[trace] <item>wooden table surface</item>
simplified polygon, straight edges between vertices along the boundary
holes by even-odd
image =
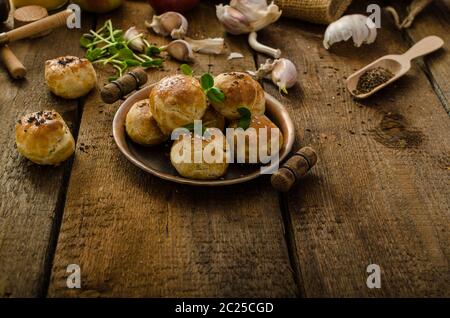
[[[396,30],[389,16],[382,14],[382,28],[375,43],[356,49],[350,43],[337,45],[327,52],[321,44],[325,27],[284,18],[258,34],[261,42],[277,47],[297,65],[300,82],[284,96],[271,84],[265,81],[264,88],[285,104],[296,126],[296,148],[309,144],[319,152],[319,162],[299,185],[285,196],[275,192],[266,176],[245,184],[220,188],[198,188],[169,183],[145,173],[127,161],[112,139],[112,119],[119,104],[104,105],[97,90],[81,100],[65,101],[50,94],[43,80],[44,61],[62,55],[85,55],[77,40],[81,34],[111,18],[115,26],[125,29],[134,25],[144,30],[144,19],[151,19],[152,9],[144,2],[127,2],[123,8],[104,16],[83,15],[82,30],[57,29],[44,38],[13,43],[12,48],[30,71],[25,81],[11,81],[3,68],[0,73],[1,166],[0,171],[0,297],[50,297],[175,296],[303,297],[330,296],[450,296],[450,92],[450,17],[448,2],[438,1],[419,16],[411,29],[401,32]],[[17,119],[28,112],[54,108],[69,122],[77,141],[74,159],[58,167],[39,167],[21,157],[15,149],[13,129]],[[424,36],[433,34],[443,37],[445,48],[414,64],[408,75],[371,98],[360,102],[353,100],[343,86],[345,77],[374,59],[389,53],[400,53]],[[198,55],[193,67],[196,73],[253,70],[266,58],[251,51],[244,36],[227,36],[216,19],[214,5],[204,0],[198,9],[188,14],[190,36],[194,38],[224,36],[231,51],[241,52],[245,58],[227,61],[226,56]],[[381,289],[369,289],[366,285],[368,264],[378,264],[381,268]],[[68,264],[80,264],[82,289],[67,289]],[[168,60],[163,71],[149,71],[151,83],[177,71],[179,64]],[[99,86],[105,83],[111,68],[98,69]],[[149,34],[150,42],[167,43],[166,39]],[[359,4],[353,11],[365,12],[364,7]]]

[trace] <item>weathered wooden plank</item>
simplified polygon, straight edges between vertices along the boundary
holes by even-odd
[[[449,296],[450,216],[450,202],[449,171],[450,151],[449,120],[424,73],[415,63],[409,73],[395,84],[361,103],[354,101],[344,87],[344,78],[360,67],[385,54],[402,52],[408,49],[399,32],[389,22],[390,18],[383,16],[383,27],[375,44],[356,49],[350,43],[337,45],[328,52],[321,46],[324,28],[291,20],[284,20],[259,33],[261,41],[282,50],[298,67],[300,78],[299,85],[289,91],[289,95],[282,97],[270,83],[265,88],[278,97],[287,105],[296,125],[298,146],[310,144],[319,152],[319,162],[308,177],[285,197],[289,226],[286,230],[294,248],[293,262],[297,264],[305,296]],[[381,267],[381,289],[368,289],[366,285],[366,267],[373,262]],[[441,65],[449,64],[450,56],[446,52],[438,56]]]
[[[72,129],[77,129],[79,112],[77,101],[65,101],[50,94],[44,81],[44,61],[61,55],[81,53],[78,42],[81,31],[62,28],[43,38],[15,43],[10,46],[28,69],[27,79],[12,82],[3,66],[0,71],[0,120],[3,132],[0,136],[1,153],[0,184],[0,297],[29,297],[43,295],[52,256],[65,190],[65,182],[71,166],[71,161],[57,167],[41,167],[33,164],[19,155],[15,148],[14,127],[17,120],[26,113],[45,109],[54,109],[61,113]],[[86,17],[85,23],[89,23],[90,18]]]
[[[449,79],[450,75],[450,65],[448,57],[450,50],[450,1],[434,1],[425,11],[418,16],[411,28],[405,31],[414,42],[416,42],[429,35],[436,35],[442,38],[445,43],[443,49],[429,57],[424,57],[425,66],[434,89],[449,114],[450,114],[450,83]]]
[[[238,186],[214,189],[189,187],[169,183],[146,174],[127,161],[119,152],[111,136],[112,119],[119,104],[104,106],[97,95],[88,99],[85,105],[80,131],[79,142],[91,147],[83,152],[78,150],[70,181],[62,226],[58,243],[48,296],[278,296],[295,296],[297,292],[285,245],[283,227],[276,194],[269,186],[267,179]],[[198,72],[210,69],[216,74],[225,70],[254,68],[254,61],[242,38],[234,37],[226,39],[232,49],[241,51],[245,56],[244,60],[228,62],[225,56],[217,57],[199,56],[194,68]],[[189,14],[190,37],[219,36],[223,33],[214,17],[214,8],[210,5],[202,4],[200,9]],[[143,28],[144,19],[151,19],[151,9],[146,4],[127,2],[126,6],[112,15],[114,23],[125,28],[134,25]],[[81,265],[82,289],[69,291],[66,286],[66,266],[73,263]],[[178,64],[168,62],[165,67],[166,72],[154,71],[149,73],[151,82],[175,71]],[[160,39],[152,34],[151,41],[162,43]]]

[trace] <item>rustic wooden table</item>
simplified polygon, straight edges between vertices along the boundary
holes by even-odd
[[[438,1],[422,14],[411,29],[404,32],[397,31],[385,14],[376,44],[355,49],[350,44],[338,45],[328,52],[321,45],[324,27],[284,18],[260,33],[260,40],[282,50],[299,68],[300,83],[283,96],[269,83],[264,84],[266,90],[285,104],[296,125],[296,148],[310,144],[319,152],[319,163],[299,186],[284,196],[273,190],[267,176],[246,184],[221,188],[197,188],[170,183],[146,174],[128,162],[118,150],[112,138],[112,119],[119,104],[104,105],[97,91],[78,101],[64,101],[48,93],[43,78],[44,60],[63,55],[84,55],[78,41],[81,34],[111,18],[116,26],[124,28],[135,25],[144,30],[144,20],[151,17],[151,8],[144,2],[127,2],[123,8],[105,16],[83,16],[82,30],[59,29],[44,38],[14,43],[12,47],[29,70],[27,81],[11,81],[3,69],[0,73],[0,121],[2,126],[0,180],[0,297],[31,296],[80,296],[84,297],[111,296],[255,296],[268,297],[363,296],[450,296],[450,121],[448,115],[450,108],[450,16],[447,4]],[[13,128],[17,119],[27,112],[54,108],[70,123],[78,141],[74,159],[57,168],[35,166],[18,155],[14,145]],[[445,48],[414,64],[407,76],[375,96],[363,102],[354,101],[344,89],[344,77],[383,54],[403,52],[414,42],[431,33],[440,36],[446,41]],[[190,26],[189,35],[194,38],[225,36],[229,49],[245,54],[243,59],[227,61],[226,56],[198,55],[193,67],[197,73],[208,71],[217,74],[225,71],[253,69],[266,58],[250,51],[245,36],[226,36],[216,20],[214,6],[206,1],[188,15]],[[80,264],[82,277],[82,289],[68,289],[66,285],[68,264]],[[381,266],[381,289],[368,289],[366,267],[372,263]],[[149,71],[150,80],[154,81],[176,71],[179,64],[167,61],[163,71]],[[103,85],[111,69],[98,70],[99,85]],[[166,43],[164,39],[150,34],[151,42]]]

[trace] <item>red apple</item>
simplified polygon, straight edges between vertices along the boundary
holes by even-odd
[[[198,4],[199,0],[149,0],[149,2],[153,9],[159,14],[169,11],[173,11],[182,13],[190,10]]]
[[[122,0],[73,0],[72,2],[77,4],[82,8],[80,9],[88,11],[90,12],[101,13],[105,13],[107,12],[115,9],[122,5],[124,1]]]

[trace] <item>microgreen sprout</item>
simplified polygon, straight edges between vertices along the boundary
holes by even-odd
[[[96,31],[92,30],[88,33],[84,34],[80,39],[80,44],[83,48],[87,49],[86,54],[86,58],[90,61],[94,63],[105,65],[109,64],[117,71],[115,75],[109,78],[110,82],[122,76],[128,68],[135,67],[141,67],[145,68],[160,67],[164,60],[159,56],[161,49],[153,45],[151,45],[143,38],[143,34],[139,34],[127,40],[124,37],[124,32],[119,29],[114,29],[111,20],[107,20],[101,28]],[[131,44],[136,39],[141,39],[145,45],[144,53],[134,52]]]

